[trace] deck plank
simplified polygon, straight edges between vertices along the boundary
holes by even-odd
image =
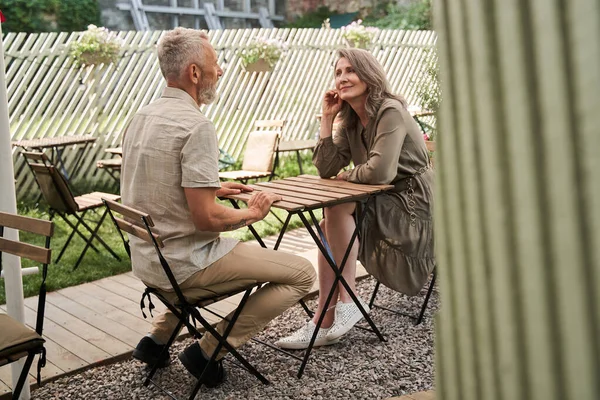
[[[52,304],[79,319],[90,324],[112,336],[118,338],[122,341],[130,346],[135,347],[140,338],[140,333],[122,324],[118,321],[105,317],[107,316],[76,302],[59,292],[55,292],[47,294],[47,303]]]
[[[1,376],[0,378],[0,396],[10,393],[11,391],[10,387],[6,384],[2,378]],[[10,368],[8,378],[6,378],[8,382],[11,382]],[[4,367],[0,367],[0,372],[1,374],[1,370],[7,366],[2,366]]]
[[[46,366],[42,368],[41,375],[41,380],[43,381],[64,374],[65,372],[47,359]],[[11,376],[12,376],[11,367],[12,364],[7,364],[0,367],[0,383],[3,383],[7,388],[10,393],[12,385]],[[31,367],[28,375],[28,379],[29,383],[33,385],[37,383],[37,367],[38,357],[36,357]],[[2,385],[0,385],[0,396],[2,393]]]
[[[57,307],[51,303],[47,302],[45,310],[46,321],[51,321],[76,335],[87,342],[95,346],[113,356],[118,355],[130,350],[130,346],[118,339],[108,334],[102,330],[86,322],[81,320]],[[33,310],[37,312],[37,301],[32,301],[29,299],[25,299],[25,305]]]
[[[108,358],[109,354],[94,345],[91,344],[61,326],[46,318],[44,324],[43,334],[45,339],[50,339],[79,358],[87,363],[94,363]],[[28,307],[25,307],[25,323],[30,326],[35,326],[37,313]]]
[[[131,301],[139,304],[142,294],[141,292],[121,283],[116,280],[111,279],[111,277],[92,282],[96,285]]]
[[[61,293],[67,295],[70,299],[95,310],[103,315],[107,318],[118,322],[134,331],[143,335],[146,334],[151,325],[149,321],[143,319],[139,309],[139,305],[124,305],[122,300],[127,300],[114,295],[110,292],[103,292],[103,289],[94,285],[86,286],[85,292],[78,287],[72,287],[61,290]],[[135,315],[131,312],[124,310],[127,308],[134,308],[137,306]]]

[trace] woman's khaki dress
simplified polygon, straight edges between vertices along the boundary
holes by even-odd
[[[368,203],[365,218],[360,230],[359,259],[368,272],[386,286],[408,295],[416,295],[425,284],[435,265],[433,231],[433,171],[430,167],[428,152],[419,127],[399,101],[387,98],[380,108],[376,118],[371,120],[365,129],[362,125],[342,130],[332,138],[321,138],[314,151],[313,162],[322,178],[336,176],[352,160],[355,166],[348,177],[349,182],[369,184],[392,184],[396,187],[391,191],[377,196]]]

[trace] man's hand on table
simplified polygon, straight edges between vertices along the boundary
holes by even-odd
[[[252,192],[254,189],[249,186],[240,183],[234,182],[223,182],[220,189],[218,189],[216,193],[216,197],[223,197],[228,195],[232,195],[239,194],[243,192]]]
[[[350,174],[351,170],[346,170],[348,171],[344,171],[338,174],[335,179],[338,180],[342,180],[347,181],[348,177]]]
[[[247,204],[248,205],[248,209],[254,211],[258,220],[261,220],[265,218],[274,202],[282,200],[282,196],[271,193],[265,192],[257,192],[250,198]]]

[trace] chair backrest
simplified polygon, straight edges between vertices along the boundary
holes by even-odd
[[[45,200],[51,208],[57,211],[72,214],[78,211],[79,208],[69,187],[66,180],[60,172],[51,164],[44,153],[26,152],[22,152],[30,168],[34,174],[39,187]]]
[[[280,137],[280,131],[254,131],[249,134],[244,155],[242,166],[242,170],[248,171],[267,172],[272,172],[274,163],[274,155],[277,149]]]
[[[3,232],[5,227],[45,236],[48,240],[53,234],[53,222],[13,214],[4,212],[0,212],[0,253],[5,252],[22,258],[26,258],[44,264],[50,264],[51,249],[3,238]],[[0,257],[0,269],[1,271],[2,261]]]
[[[155,243],[160,248],[165,247],[159,235],[153,232],[150,228],[154,227],[154,223],[150,215],[146,213],[124,205],[112,200],[102,198],[102,200],[108,210],[110,215],[124,242],[128,254],[130,255],[130,251],[128,241],[122,233],[123,231],[151,244]],[[120,214],[127,219],[116,216],[115,213]]]
[[[27,164],[36,163],[40,163],[46,165],[52,165],[50,160],[46,154],[42,152],[39,152],[21,151],[21,153],[24,157],[27,163]]]
[[[283,131],[283,128],[286,123],[286,120],[256,120],[254,126],[259,129],[270,128],[275,128],[280,131]]]
[[[50,240],[53,234],[54,225],[53,222],[22,216],[4,212],[0,212],[0,274],[2,270],[2,253],[6,253],[38,262],[43,264],[42,271],[42,281],[40,286],[38,302],[38,309],[36,325],[36,332],[41,335],[43,327],[43,321],[45,304],[46,286],[46,281],[48,265],[51,261],[51,257]],[[9,228],[44,236],[45,238],[45,247],[43,247],[9,239],[4,237],[4,228]]]
[[[162,254],[161,249],[164,245],[160,237],[157,233],[153,232],[151,228],[154,227],[154,223],[150,215],[142,211],[129,207],[108,199],[103,198],[102,200],[105,205],[112,220],[123,241],[126,251],[131,259],[131,252],[129,242],[123,233],[125,232],[153,245],[163,269],[180,301],[185,303],[185,299],[168,263]],[[119,217],[114,214],[121,214],[124,218]]]

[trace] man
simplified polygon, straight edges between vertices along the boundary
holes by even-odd
[[[223,195],[253,191],[250,187],[236,183],[220,183],[218,175],[218,146],[214,126],[199,110],[199,105],[211,103],[215,98],[217,81],[223,72],[217,62],[217,56],[205,33],[193,29],[178,28],[165,34],[158,45],[158,57],[161,71],[167,82],[161,98],[140,110],[131,121],[124,136],[121,187],[123,203],[150,213],[165,244],[164,255],[183,291],[238,280],[270,282],[251,296],[228,338],[236,349],[261,330],[269,321],[300,300],[310,289],[315,279],[315,272],[310,262],[303,258],[220,237],[219,232],[234,230],[261,220],[266,216],[273,202],[280,200],[280,196],[262,192],[255,193],[248,202],[248,208],[238,210],[217,204],[216,198]],[[169,365],[169,356],[159,361],[158,356],[175,328],[178,320],[171,312],[154,317],[152,331],[141,340],[132,357],[150,364],[160,361],[162,367]],[[150,244],[131,238],[133,273],[148,285],[169,292],[172,288]],[[206,334],[201,340],[183,351],[178,357],[191,374],[199,377],[217,346],[217,339]],[[223,348],[209,368],[203,384],[214,387],[223,380],[224,374],[221,359],[227,352]],[[218,333],[223,333],[227,324],[225,320],[217,326]]]

